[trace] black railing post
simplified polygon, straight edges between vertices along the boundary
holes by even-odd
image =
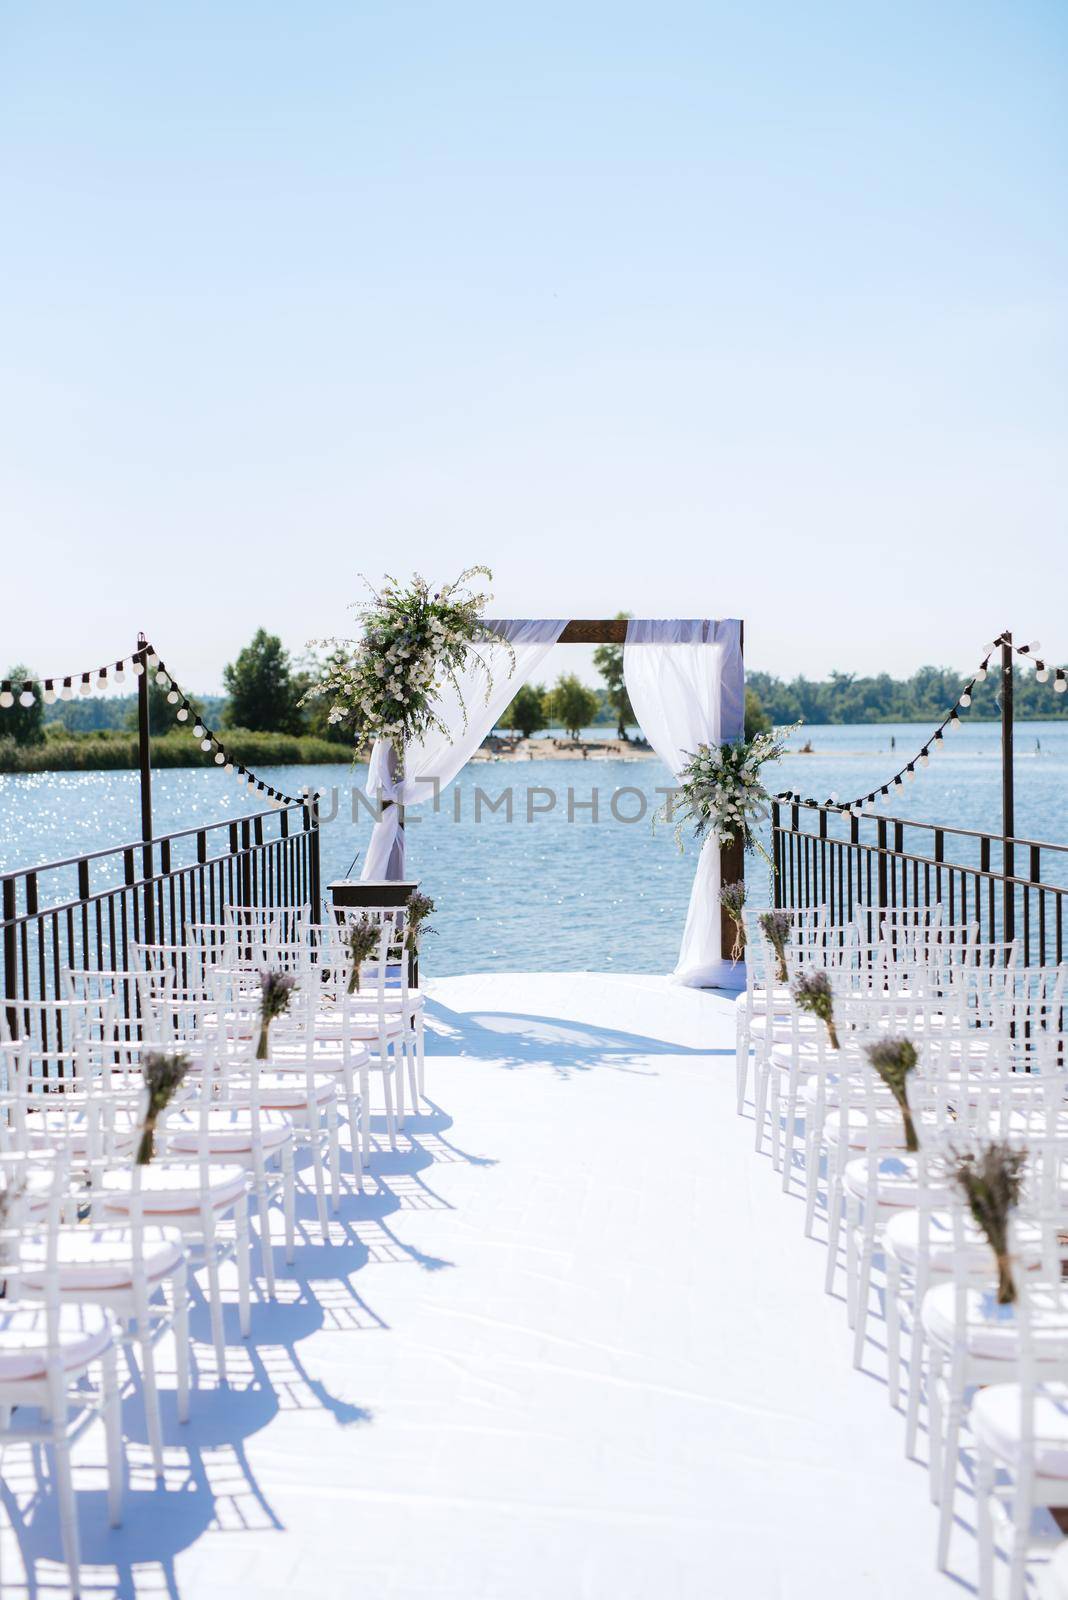
[[[878,908],[881,912],[888,907],[888,893],[887,828],[886,819],[880,817],[877,822],[877,836],[878,858],[877,864],[878,884]]]
[[[782,857],[783,845],[781,829],[781,811],[779,801],[773,798],[771,806],[772,844],[772,904],[777,908],[782,906]]]
[[[10,876],[3,879],[2,890],[2,910],[4,925],[3,950],[5,995],[10,1001],[18,998],[18,944],[15,920],[17,914],[16,879]],[[17,1033],[17,1009],[12,1005],[8,1011],[8,1024],[11,1034]]]
[[[144,898],[144,928],[146,943],[155,943],[154,866],[152,845],[153,833],[151,779],[149,674],[147,640],[143,633],[138,634],[138,651],[142,669],[137,679],[138,691],[138,751],[139,761],[142,852],[142,874],[145,881]]]
[[[320,826],[318,810],[318,794],[312,790],[304,807],[305,823],[309,836],[309,893],[313,925],[318,925],[322,912],[320,844]]]
[[[1006,880],[1003,887],[1003,935],[1006,943],[1011,942],[1015,934],[1015,887],[1010,881],[1014,876],[1014,846],[1012,842],[1015,833],[1014,814],[1013,749],[1013,662],[1012,633],[1006,630],[1001,637],[1001,726],[1002,760],[1003,858],[1003,873]]]

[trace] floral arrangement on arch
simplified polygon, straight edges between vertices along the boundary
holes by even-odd
[[[700,744],[680,773],[674,795],[666,802],[661,815],[675,822],[675,836],[681,850],[683,846],[683,826],[689,821],[699,841],[707,835],[723,847],[740,839],[746,851],[756,850],[771,861],[754,828],[766,814],[770,796],[760,776],[763,765],[782,756],[789,736],[799,724],[789,727],[760,732],[750,738],[714,745]]]
[[[395,751],[397,775],[402,772],[404,744],[422,737],[433,728],[447,732],[434,707],[434,686],[442,675],[454,685],[466,718],[466,710],[456,674],[474,659],[485,673],[487,700],[494,684],[490,668],[476,648],[481,643],[508,644],[484,625],[483,612],[492,595],[471,586],[476,578],[492,579],[490,568],[477,565],[465,570],[454,582],[432,592],[427,581],[416,573],[406,588],[388,575],[379,592],[364,578],[372,599],[354,606],[363,624],[359,641],[324,640],[311,642],[330,651],[323,677],[307,691],[301,703],[320,698],[329,699],[328,722],[351,722],[357,745],[377,739],[390,743]]]

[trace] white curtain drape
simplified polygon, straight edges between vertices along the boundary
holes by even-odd
[[[362,880],[402,880],[405,869],[404,834],[399,810],[435,798],[458,774],[519,690],[534,674],[565,627],[566,619],[550,620],[508,620],[496,624],[496,631],[516,655],[514,673],[505,643],[479,645],[478,653],[489,668],[494,683],[487,701],[485,674],[472,657],[457,678],[458,687],[444,678],[436,690],[436,710],[446,732],[433,727],[422,740],[411,743],[405,749],[403,781],[397,782],[395,753],[390,743],[376,740],[371,755],[366,790],[370,797],[390,802],[375,823],[361,874]]]
[[[626,686],[637,721],[658,756],[677,779],[699,744],[714,745],[742,737],[744,730],[744,678],[740,625],[737,620],[632,620],[628,624],[623,660]],[[736,988],[744,984],[744,968],[723,957],[720,938],[720,858],[718,845],[710,839],[701,846],[674,980],[687,986]]]

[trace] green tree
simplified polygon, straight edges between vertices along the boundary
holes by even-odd
[[[170,703],[167,697],[170,690],[160,687],[150,672],[148,688],[149,726],[150,737],[157,738],[181,729],[193,727],[193,718],[201,716],[201,708],[198,702],[190,698],[191,718],[181,724],[177,719],[178,705]],[[130,702],[124,718],[126,729],[136,733],[138,726],[138,699],[135,695]],[[78,728],[77,722],[71,722],[69,726]],[[78,707],[78,702],[70,702],[72,706]]]
[[[604,680],[608,700],[615,712],[617,723],[617,736],[622,740],[628,740],[627,724],[635,724],[636,720],[625,683],[623,661],[623,647],[615,644],[603,644],[594,649],[593,664]],[[616,620],[626,620],[631,614],[619,611],[616,615]]]
[[[772,726],[771,718],[766,713],[760,698],[755,689],[747,685],[745,691],[744,734],[747,741],[759,733],[768,731]]]
[[[537,731],[546,727],[546,692],[544,687],[527,684],[521,687],[499,720],[499,726],[518,732],[522,738],[529,738]]]
[[[309,734],[351,748],[358,742],[358,727],[354,713],[350,711],[341,722],[329,722],[329,713],[332,703],[330,696],[309,698],[302,707],[304,726]],[[349,662],[349,653],[340,645],[321,658],[313,654],[306,655],[292,675],[293,694],[298,703],[311,687],[320,680],[331,667]]]
[[[235,662],[225,667],[223,677],[229,700],[224,719],[227,727],[239,727],[253,731],[295,734],[301,731],[302,719],[292,678],[290,659],[279,638],[260,628],[248,645],[241,650]]]
[[[21,663],[10,667],[6,676],[10,680],[14,703],[10,708],[0,710],[0,736],[6,735],[12,738],[17,745],[24,746],[40,744],[44,741],[43,701],[39,684],[30,669]],[[33,702],[29,705],[22,705],[20,698],[26,680],[32,680]]]
[[[592,722],[598,708],[598,700],[594,691],[582,683],[574,673],[559,676],[552,692],[551,709],[567,732],[577,739],[583,726]]]

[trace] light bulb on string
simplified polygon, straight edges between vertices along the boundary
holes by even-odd
[[[14,696],[10,688],[6,686],[0,689],[0,707],[7,709],[14,705]]]
[[[234,770],[233,763],[227,761],[224,767],[224,772],[228,775],[232,775]]]
[[[43,692],[43,699],[45,704],[53,704],[56,698],[56,692],[52,680],[45,680]]]
[[[1068,686],[1068,681],[1063,674],[1058,674],[1054,683],[1054,692],[1063,694]]]
[[[135,675],[139,677],[144,674],[145,668],[143,661],[138,659],[133,661],[133,671]]]
[[[73,687],[70,677],[64,680],[60,692],[61,698],[65,700],[70,700],[73,696]]]
[[[223,765],[226,759],[225,754],[220,750],[215,753],[214,760],[217,765]]]
[[[84,696],[89,695],[92,690],[92,686],[88,674],[83,674],[78,686],[79,693]]]
[[[961,693],[959,700],[959,705],[962,707],[966,707],[970,706],[972,702],[970,693],[966,691]]]
[[[119,661],[114,664],[113,679],[115,683],[120,684],[124,683],[125,679],[125,661]]]
[[[161,670],[156,672],[155,682],[161,689],[165,689],[170,685],[170,680],[165,671]]]
[[[188,720],[189,715],[189,711],[187,707],[183,706],[178,709],[176,715],[176,719],[180,722],[184,722]]]
[[[980,682],[985,681],[987,674],[987,669],[985,664],[978,668],[975,674],[976,681]]]
[[[206,752],[209,752],[212,748],[212,742],[208,737],[201,740],[201,749]]]
[[[1039,665],[1035,673],[1036,681],[1043,683],[1047,682],[1049,678],[1049,670],[1043,665]]]
[[[175,704],[179,701],[180,696],[176,689],[173,688],[168,692],[167,697],[168,703]]]
[[[144,659],[148,669],[156,669],[159,665],[159,657],[153,652],[148,652]]]
[[[205,727],[198,721],[193,729],[193,733],[196,738],[201,739],[205,737]]]
[[[32,685],[26,684],[23,688],[19,696],[19,704],[23,707],[27,708],[33,705],[35,701],[35,695]]]
[[[97,677],[96,684],[96,688],[98,692],[102,692],[106,691],[108,684],[107,674],[105,669],[101,669]]]

